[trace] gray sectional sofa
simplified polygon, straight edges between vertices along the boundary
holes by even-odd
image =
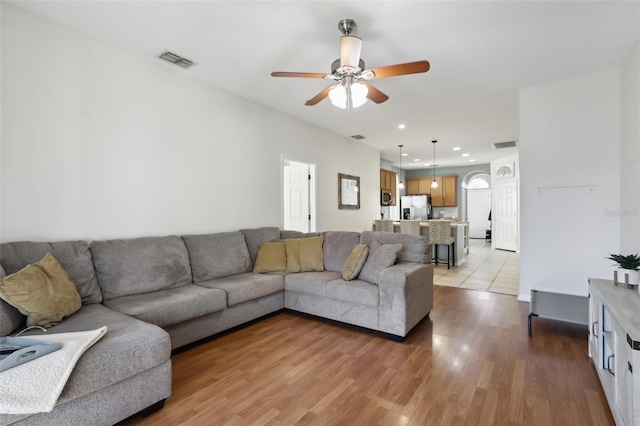
[[[50,329],[49,333],[90,330],[107,325],[108,333],[80,358],[52,412],[29,415],[0,414],[0,425],[13,424],[70,425],[113,424],[141,411],[161,408],[165,400],[171,393],[171,350],[278,311],[289,309],[371,329],[402,339],[421,320],[428,315],[433,305],[433,268],[429,260],[429,245],[425,238],[382,232],[327,232],[320,234],[304,234],[268,227],[213,234],[157,237],[88,242],[74,241],[50,243],[36,242],[5,243],[0,245],[0,274],[11,274],[40,259],[48,252],[53,254],[68,274],[83,300],[81,309]],[[317,235],[324,236],[322,248],[324,271],[256,274],[252,272],[261,243],[289,238],[302,238]],[[403,244],[396,263],[380,271],[376,285],[362,280],[343,281],[340,270],[356,244],[370,244],[374,241],[383,244]],[[12,335],[24,328],[25,318],[17,309],[0,300],[0,336]]]

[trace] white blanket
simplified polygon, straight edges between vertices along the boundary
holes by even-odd
[[[52,411],[75,365],[84,352],[102,337],[108,331],[106,326],[98,329],[89,331],[30,336],[25,337],[39,340],[43,340],[62,343],[62,348],[56,351],[21,365],[11,368],[0,373],[0,413],[11,414],[28,414]]]

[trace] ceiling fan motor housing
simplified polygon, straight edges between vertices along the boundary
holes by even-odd
[[[337,70],[341,67],[341,60],[342,59],[338,58],[331,65],[331,74],[335,75]],[[359,67],[361,71],[365,69],[365,63],[361,58],[358,63],[358,69]]]
[[[348,19],[343,19],[339,21],[338,26],[338,28],[343,35],[350,35],[356,27],[357,26],[354,20],[352,19],[346,18]]]

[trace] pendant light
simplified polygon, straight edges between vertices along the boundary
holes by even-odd
[[[402,149],[403,145],[398,145],[398,146],[400,150],[400,176],[398,188],[400,189],[404,189],[405,187],[403,183],[402,176],[403,178],[402,167]]]
[[[438,188],[438,184],[435,178],[435,168],[436,164],[435,153],[435,144],[437,143],[437,139],[432,141],[433,145],[433,180],[431,184],[431,188]]]

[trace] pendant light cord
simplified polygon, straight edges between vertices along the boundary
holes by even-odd
[[[400,150],[399,162],[400,166],[400,181],[399,186],[401,190],[404,186],[403,182],[402,163],[402,149],[403,145],[398,145],[398,146]]]
[[[435,170],[436,166],[435,147],[436,142],[437,144],[437,140],[432,140],[433,146],[433,180],[431,186],[431,188],[437,188],[438,186],[438,184],[436,180]]]

